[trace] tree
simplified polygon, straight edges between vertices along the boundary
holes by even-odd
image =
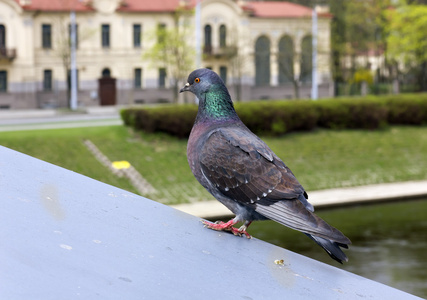
[[[427,27],[427,6],[415,4],[409,4],[403,3],[402,5],[393,10],[389,10],[388,14],[389,20],[387,43],[388,43],[388,56],[396,61],[402,60],[408,67],[414,71],[419,89],[423,91],[427,91],[427,41],[426,37]]]
[[[333,17],[331,28],[332,68],[333,76],[337,89],[340,82],[341,83],[354,81],[355,74],[361,70],[370,70],[369,56],[376,55],[378,61],[385,62],[377,68],[377,80],[383,80],[387,74],[388,66],[388,61],[381,59],[386,51],[386,41],[385,28],[387,21],[384,12],[388,10],[392,2],[391,0],[341,1],[334,1],[330,0],[330,11]]]
[[[366,65],[357,65],[354,60],[356,56],[362,57],[367,55],[370,52],[378,56],[381,55],[385,48],[384,23],[385,21],[383,12],[390,6],[390,0],[368,0],[366,1],[350,1],[346,2],[345,13],[344,12],[345,31],[340,34],[344,34],[345,52],[348,55],[353,58],[351,61],[351,77],[355,70],[361,67],[366,67]],[[367,59],[365,59],[363,64],[367,64]]]
[[[331,50],[332,72],[335,83],[349,82],[354,79],[354,76],[357,71],[363,69],[369,69],[368,56],[372,55],[376,55],[378,59],[382,57],[387,49],[385,29],[388,21],[384,13],[396,1],[390,0],[358,0],[348,1],[326,0],[288,0],[288,1],[311,7],[318,5],[328,5],[332,15],[331,30]],[[377,70],[377,80],[386,76],[388,68],[388,61]],[[407,1],[426,2],[427,0],[409,0]]]
[[[250,39],[244,30],[239,32],[237,24],[233,23],[230,31],[229,29],[229,35],[228,44],[224,47],[229,50],[226,53],[226,59],[230,66],[233,80],[233,84],[235,93],[235,101],[242,101],[242,79],[245,72],[245,67],[248,63],[248,54],[244,53],[243,49],[251,47],[250,43]]]
[[[332,66],[332,75],[335,82],[344,82],[344,71],[345,67],[343,64],[343,59],[342,59],[345,55],[345,45],[346,41],[345,37],[346,27],[345,17],[346,7],[346,1],[331,1],[330,9],[333,14],[333,18],[331,24],[331,44]]]
[[[54,52],[60,59],[62,63],[66,82],[67,82],[67,94],[66,92],[68,106],[70,107],[70,84],[68,84],[69,73],[71,68],[71,50],[70,19],[69,14],[65,14],[53,18],[52,20],[57,32],[54,39]],[[80,43],[85,40],[89,39],[96,32],[93,30],[89,30],[85,28],[83,31],[77,28],[81,33],[77,35],[77,42]]]
[[[194,30],[190,24],[194,12],[185,7],[177,9],[174,13],[174,25],[171,29],[164,26],[158,26],[148,37],[152,42],[154,41],[153,45],[143,54],[143,58],[149,60],[153,67],[161,68],[165,68],[168,75],[172,83],[173,89],[173,99],[175,103],[178,102],[178,93],[181,80],[187,77],[194,65],[195,53],[194,47],[188,43],[189,38],[193,35]]]

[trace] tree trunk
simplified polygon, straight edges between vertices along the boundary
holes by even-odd
[[[67,108],[71,108],[71,92],[68,79],[69,79],[68,74],[68,67],[64,65],[65,75],[66,93],[66,98]]]
[[[422,91],[427,91],[427,62],[422,62],[420,66],[420,70],[418,78],[419,83],[421,92]]]
[[[179,89],[178,85],[178,81],[174,81],[173,86],[173,103],[178,103]]]
[[[399,80],[396,78],[394,79],[393,80],[392,84],[393,90],[393,94],[399,94],[400,92],[399,84]]]
[[[361,94],[362,96],[366,96],[368,92],[368,85],[366,81],[362,81],[361,84]]]
[[[294,88],[294,93],[295,99],[299,99],[300,98],[299,91],[299,84],[298,80],[293,79],[295,80],[292,81]]]
[[[242,84],[241,81],[241,75],[239,74],[236,81],[234,85],[235,93],[235,100],[237,101],[241,101],[241,96],[242,98],[241,91]]]

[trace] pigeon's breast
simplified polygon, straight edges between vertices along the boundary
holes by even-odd
[[[199,154],[203,147],[204,142],[205,142],[209,132],[209,127],[204,124],[195,124],[192,129],[188,142],[187,147],[187,159],[191,170],[194,175],[199,182],[204,185],[201,181],[203,176],[201,172]]]

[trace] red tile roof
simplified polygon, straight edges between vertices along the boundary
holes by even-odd
[[[249,10],[254,17],[269,18],[279,18],[283,17],[292,18],[307,17],[311,17],[312,13],[312,9],[304,6],[288,2],[282,2],[265,1],[261,2],[248,2],[245,8]]]
[[[117,11],[128,12],[168,12],[175,11],[179,7],[181,0],[125,0],[121,2],[124,4],[118,8]]]
[[[34,0],[26,1],[30,5],[21,5],[22,1],[18,0],[14,0],[25,10],[36,11],[52,11],[50,12],[59,11],[68,11],[72,10],[81,12],[86,11],[92,11],[94,10],[90,4],[90,1],[68,0]]]
[[[263,18],[290,18],[311,17],[312,12],[311,8],[288,2],[259,1],[246,1],[242,8],[253,16]],[[198,0],[122,0],[117,10],[121,12],[170,12],[174,11],[181,5],[186,4],[193,8]],[[26,10],[37,11],[67,11],[74,10],[79,12],[90,11],[94,11],[91,0],[28,0],[24,1],[20,0],[14,0]],[[330,17],[330,14],[318,14],[322,17]],[[21,5],[24,2],[30,3],[27,5]]]
[[[24,10],[39,11],[69,11],[72,9],[76,11],[93,11],[92,1],[88,0],[84,1],[80,0],[26,0],[30,5],[21,5],[22,1],[18,0],[15,0],[18,4],[22,6]],[[177,9],[181,1],[179,0],[122,0],[116,11],[129,12],[170,12]]]

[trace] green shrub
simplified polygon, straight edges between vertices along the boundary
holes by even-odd
[[[311,130],[316,126],[318,114],[309,101],[255,101],[257,102],[241,103],[236,104],[236,111],[243,122],[256,134],[273,135],[282,135],[282,134],[298,130]]]
[[[127,126],[128,122],[135,130],[141,130],[152,133],[155,132],[164,132],[181,138],[186,137],[189,135],[197,113],[197,105],[174,105],[172,106],[164,106],[153,108],[129,109],[130,113],[122,113],[122,117],[124,115],[128,118],[124,122]]]
[[[347,128],[352,129],[375,129],[387,124],[387,109],[384,103],[377,100],[364,99],[360,98],[355,98],[353,99],[341,99],[321,100],[314,103],[318,110],[319,114],[318,126],[320,127],[336,129],[343,129]]]
[[[254,101],[235,104],[237,113],[246,126],[256,134],[271,135],[275,136],[299,130],[311,130],[317,127],[336,129],[373,129],[380,128],[389,124],[405,124],[418,125],[427,124],[427,94],[413,94],[403,95],[396,95],[343,98],[325,99],[316,101],[304,100],[262,101]],[[152,108],[133,108],[121,110],[121,115],[126,125],[138,130],[149,132],[164,132],[184,139],[189,135],[197,113],[197,105],[169,105]]]
[[[404,98],[392,97],[387,98],[388,115],[388,122],[391,124],[396,124],[421,125],[427,123],[427,101],[425,97],[421,97],[417,95],[413,95]]]
[[[135,114],[136,109],[124,109],[120,111],[120,114],[123,121],[126,126],[135,127],[135,118],[136,112]]]

